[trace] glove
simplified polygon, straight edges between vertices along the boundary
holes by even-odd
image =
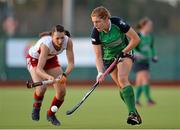
[[[116,57],[118,58],[122,58],[126,55],[124,54],[126,53],[122,52]]]
[[[67,77],[67,76],[64,72],[59,78],[59,83],[65,85],[66,85]]]
[[[96,81],[102,82],[103,81],[99,79],[102,77],[103,73],[102,72],[98,72],[98,74],[96,78]]]
[[[122,62],[124,60],[121,58],[124,58],[126,54],[123,52],[122,52],[116,57],[118,58],[118,62]]]
[[[155,55],[152,59],[152,60],[154,63],[158,62],[158,57],[156,56]]]

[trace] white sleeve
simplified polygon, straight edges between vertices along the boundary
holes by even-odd
[[[49,48],[51,48],[51,44],[52,38],[49,36],[44,36],[46,37],[42,37],[41,42],[41,43],[45,45]]]

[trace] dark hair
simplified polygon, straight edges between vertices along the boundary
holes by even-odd
[[[57,25],[53,27],[51,31],[47,32],[43,32],[39,34],[39,38],[40,37],[51,35],[55,32],[65,32],[64,27],[61,25]]]
[[[152,21],[147,17],[143,17],[145,18],[142,18],[136,26],[136,27],[138,30],[145,26],[149,21]]]
[[[66,35],[69,37],[71,37],[71,35],[69,31],[67,30],[63,31],[65,32],[65,36]]]

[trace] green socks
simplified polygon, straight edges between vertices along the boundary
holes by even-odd
[[[120,90],[120,96],[127,106],[129,113],[132,112],[136,112],[135,103],[135,101],[133,89],[131,85],[128,85],[130,86],[125,86],[127,87],[123,88],[122,93]]]
[[[147,85],[143,85],[143,89],[145,96],[147,100],[151,100],[150,93],[150,87],[147,83]]]
[[[147,101],[151,100],[150,91],[150,87],[147,83],[146,85],[138,86],[136,89],[135,98],[136,96],[136,101],[139,101],[139,99],[141,95],[142,92],[144,92],[145,97],[147,100]]]
[[[122,92],[120,90],[119,92],[120,96],[124,103],[125,103]]]
[[[139,101],[139,99],[141,95],[143,90],[143,86],[137,86],[135,95],[136,101]]]

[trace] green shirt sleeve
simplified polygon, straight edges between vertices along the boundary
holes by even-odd
[[[151,34],[152,39],[151,46],[150,45],[152,57],[156,56],[156,51],[154,45],[154,36]]]

